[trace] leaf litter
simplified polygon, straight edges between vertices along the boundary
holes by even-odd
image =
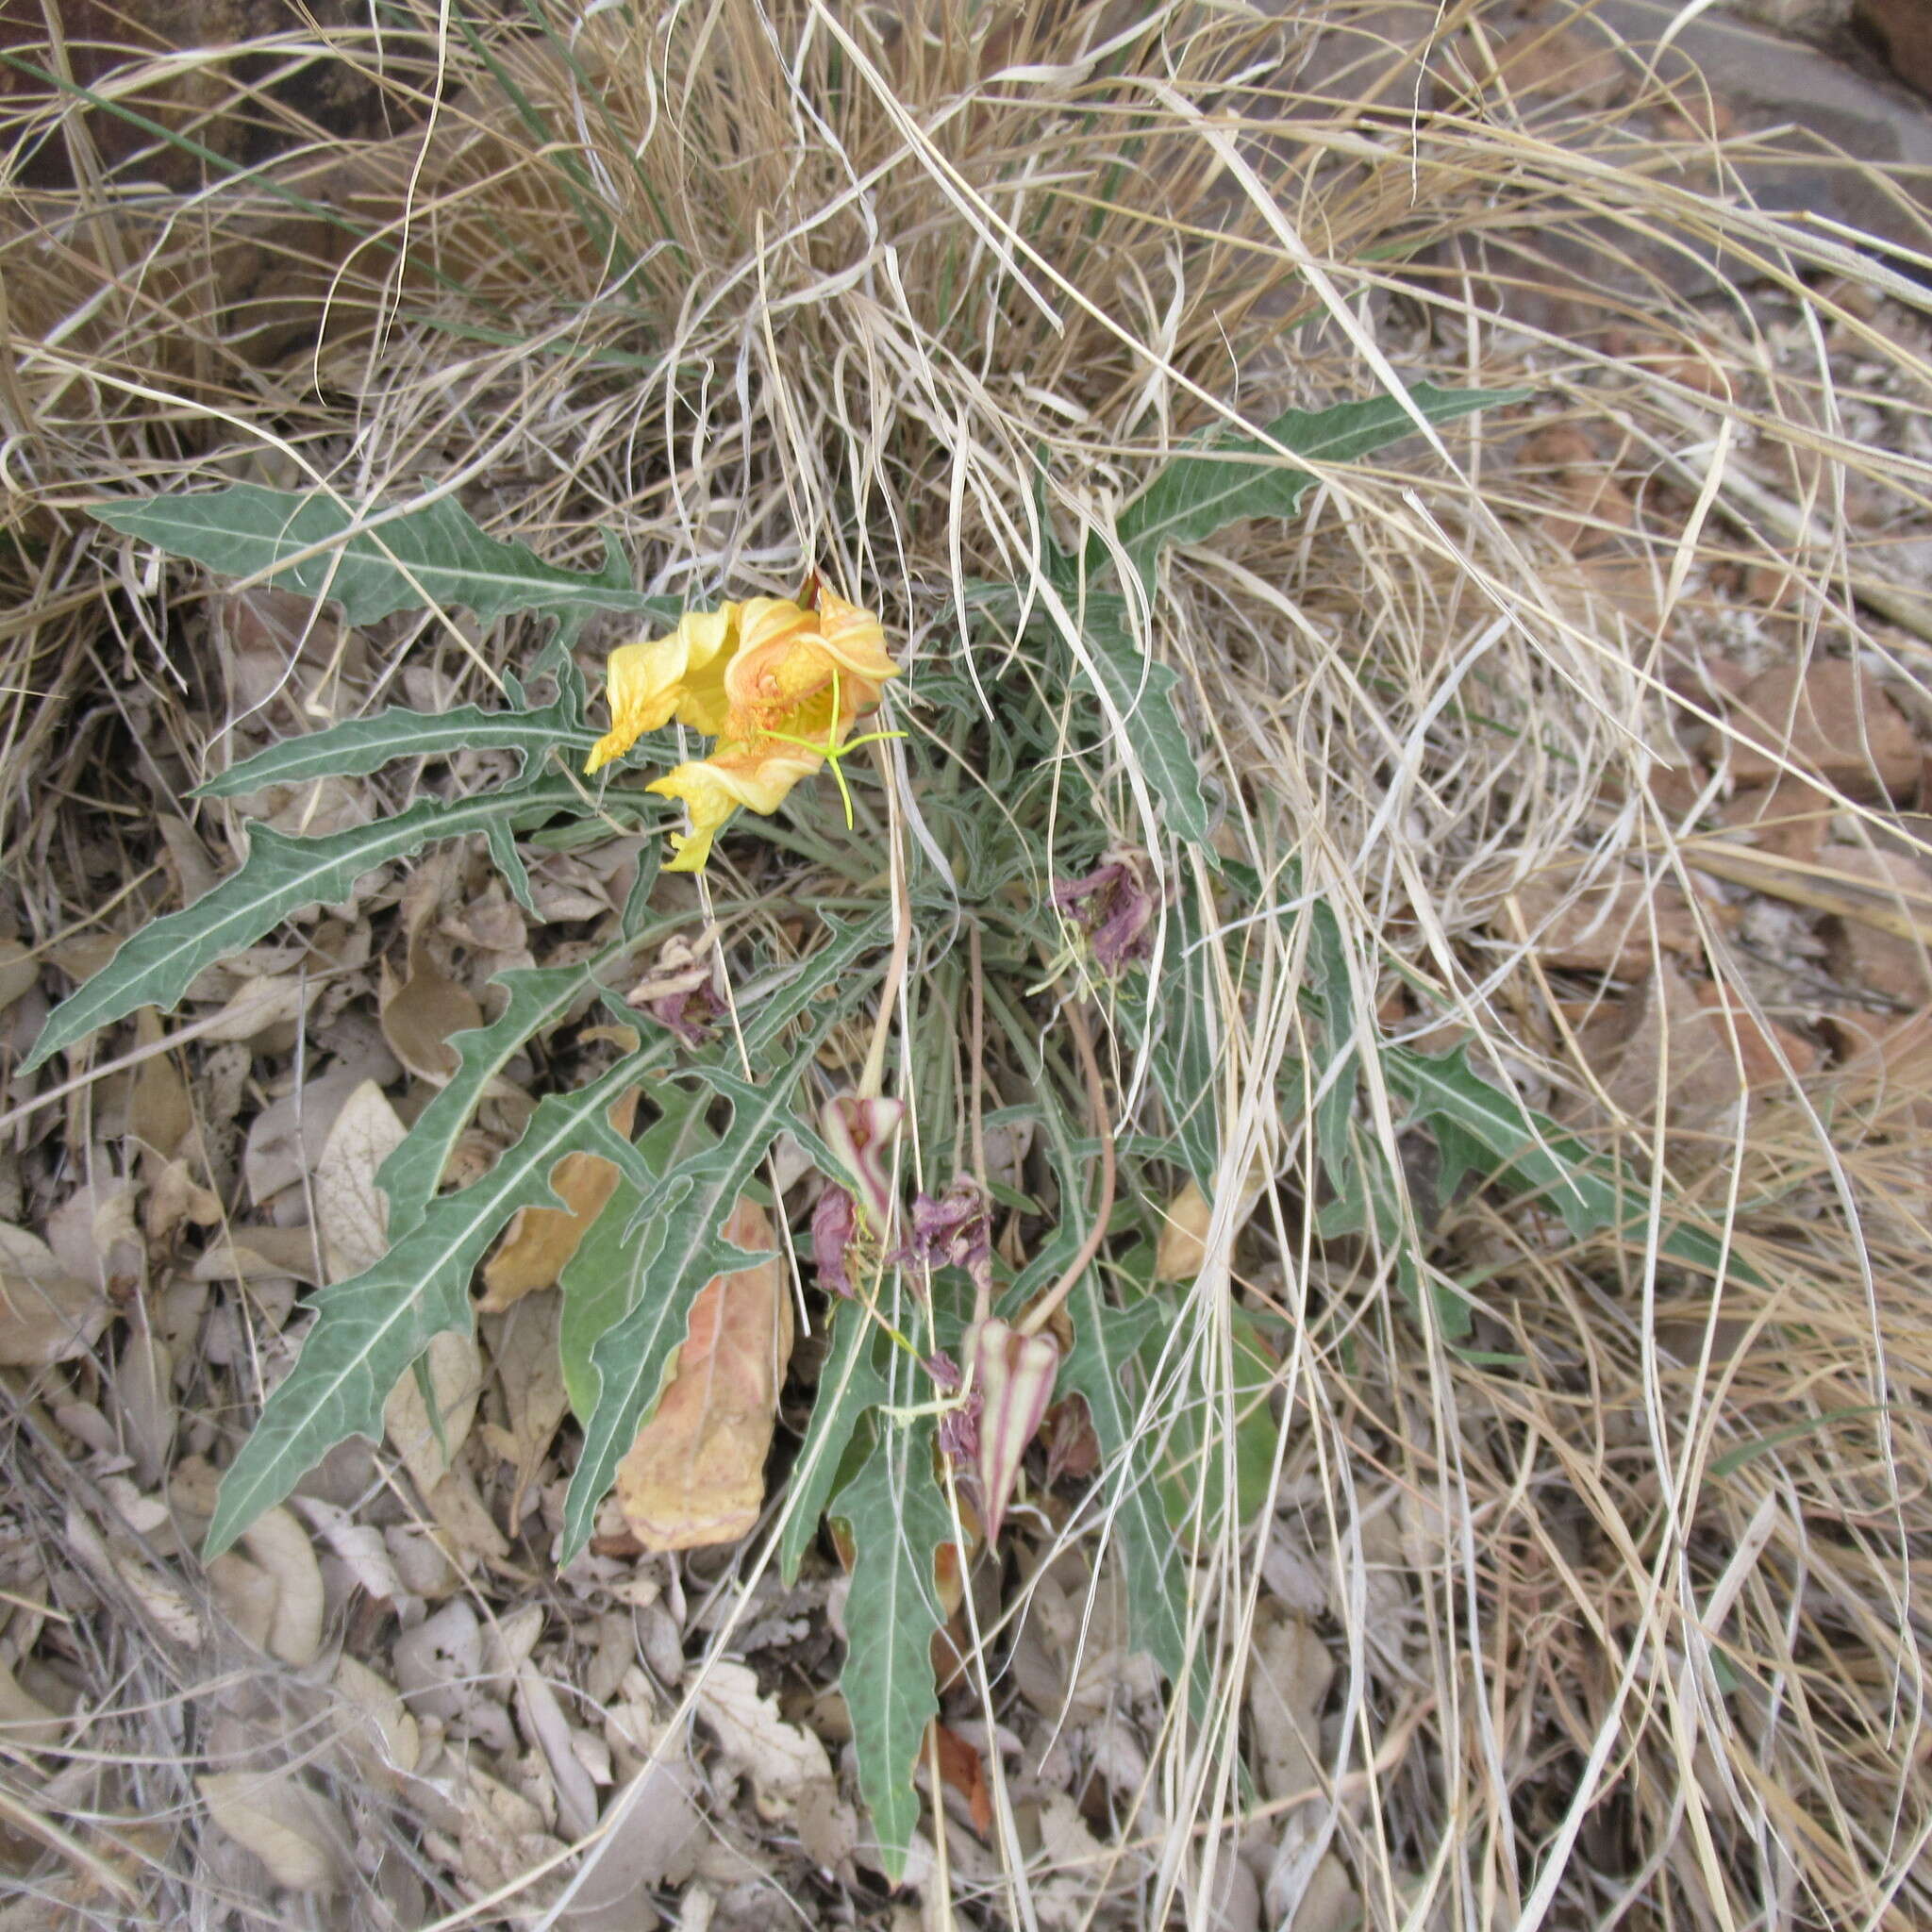
[[[1152,800],[1265,875],[1289,843],[1342,912],[1357,975],[1326,1019],[1470,1042],[1598,1145],[1658,1132],[1759,1266],[1643,1271],[1643,1220],[1580,1225],[1470,1181],[1449,1116],[1365,1084],[1349,1130],[1366,1157],[1381,1147],[1390,1209],[1367,1187],[1329,1237],[1304,1236],[1303,1197],[1335,1183],[1258,1123],[1277,1091],[1257,960],[1288,973],[1280,902],[1210,900],[1210,924],[1266,913],[1194,954],[1241,991],[1221,1007],[1203,1173],[1177,1161],[1142,1227],[1171,1325],[1123,1348],[1074,1311],[1100,1482],[1027,1472],[1011,1576],[982,1559],[957,1607],[918,1551],[905,1563],[930,1625],[968,1619],[986,1641],[987,1677],[885,1700],[910,1758],[930,1752],[965,1812],[914,1807],[905,1877],[933,1923],[1344,1923],[1398,1896],[1414,1923],[1444,1909],[1418,1852],[1451,1816],[1491,1821],[1450,1850],[1459,1892],[1588,1922],[1592,1900],[1642,1874],[1639,1914],[1722,1918],[1793,1886],[1845,1922],[1917,1908],[1917,1881],[1861,1822],[1922,1815],[1921,1753],[1874,1748],[1895,1713],[1874,1687],[1917,1684],[1888,1557],[1865,1532],[1909,1491],[1909,1441],[1887,1431],[1918,1397],[1908,1295],[1924,1242],[1915,802],[1923,634],[1853,599],[1889,564],[1861,533],[1914,512],[1922,324],[1894,287],[1749,291],[1748,327],[1720,303],[1674,302],[1660,341],[1578,350],[1458,341],[1497,387],[1524,377],[1593,433],[1531,454],[1483,505],[1428,494],[1428,515],[1372,475],[1272,478],[1311,519],[1177,529],[1193,547],[1147,575],[1161,602],[1093,611],[1105,745],[1145,788],[1090,788],[1129,824]],[[893,1924],[875,1820],[861,1813],[839,1641],[759,1593],[757,1544],[641,1562],[619,1508],[558,1576],[552,1572],[576,1449],[561,1373],[540,1373],[563,1324],[556,1282],[615,1164],[552,1169],[505,1237],[525,1295],[390,1382],[387,1445],[349,1445],[204,1570],[192,1553],[250,1411],[308,1323],[296,1291],[382,1258],[379,1221],[490,1174],[537,1105],[596,1078],[586,986],[482,1074],[431,1171],[375,1182],[394,1125],[420,1122],[489,1026],[499,965],[556,972],[591,956],[630,881],[528,849],[527,909],[479,858],[328,876],[329,911],[293,942],[196,967],[170,1020],[19,1070],[66,974],[80,978],[133,924],[102,902],[153,865],[140,903],[170,910],[232,869],[251,816],[289,840],[447,808],[516,776],[521,752],[473,725],[408,772],[303,781],[295,765],[237,813],[183,801],[231,755],[410,702],[492,701],[476,666],[526,665],[541,640],[406,617],[378,526],[308,575],[246,590],[218,637],[192,573],[166,577],[70,528],[72,500],[154,485],[156,458],[121,420],[58,419],[66,470],[10,568],[30,575],[41,625],[12,684],[157,766],[123,792],[26,705],[6,812],[16,881],[0,917],[8,1107],[36,1102],[131,1042],[143,1057],[15,1120],[0,1174],[10,1425],[23,1475],[0,1542],[6,1678],[47,1774],[32,1883],[60,1904],[272,1910],[275,1887],[412,1924],[452,1912],[530,1922],[605,1906],[767,1924],[780,1890],[865,1923]],[[1095,491],[1144,507],[1129,435],[1218,486],[1258,458],[1195,408],[1225,331],[1211,266],[1173,254],[1167,208],[1207,195],[1205,153],[1177,120],[1150,130],[1158,158],[1099,149],[1053,88],[1091,88],[1083,9],[997,46],[966,38],[971,73],[895,65],[909,42],[854,42],[910,100],[953,85],[991,180],[1040,130],[1103,182],[1044,259],[1075,278],[1082,250],[1112,250],[1158,356],[1118,364],[1066,287],[936,177],[895,220],[940,220],[973,258],[989,243],[1074,330],[1010,330],[1021,381],[988,410],[864,288],[841,310],[808,259],[786,355],[668,309],[664,339],[702,364],[751,358],[694,477],[611,455],[637,426],[616,394],[575,386],[641,332],[606,336],[594,308],[540,313],[530,346],[501,319],[413,310],[404,331],[419,374],[370,403],[375,471],[402,484],[535,382],[551,409],[519,414],[524,467],[507,462],[467,499],[514,543],[490,554],[574,597],[597,570],[585,532],[613,521],[666,588],[743,551],[731,505],[801,493],[755,541],[831,516],[823,476],[782,457],[802,425],[851,426],[840,368],[885,370],[898,435],[943,432],[966,542],[990,560],[1025,453],[1059,467],[1044,480],[1061,529]],[[526,115],[626,103],[624,77],[655,59],[603,15],[567,58],[541,35],[466,70],[459,138],[431,130],[425,179],[447,258],[480,291],[499,273],[501,230],[589,302],[585,253],[554,209],[601,205],[537,151]],[[1605,116],[1544,140],[1556,97],[1518,45],[1486,94],[1481,67],[1443,137],[1540,170],[1582,219],[1618,82],[1588,70],[1588,104]],[[1256,1498],[1177,1541],[1158,1489],[1174,1458],[1243,1439],[1237,1316],[1285,1322]],[[1454,333],[1478,318],[1467,263],[1420,258],[1399,292],[1374,202],[1331,203],[1327,267],[1404,350],[1404,301]],[[201,410],[198,369],[252,354],[245,315],[126,319],[116,304],[78,322],[82,354],[167,380]],[[998,1236],[1017,1264],[1058,1197],[1036,1068],[1016,1051],[993,1098],[1032,1111],[987,1128],[986,1176],[1005,1190]],[[1701,525],[1641,441],[1690,446],[1664,404],[1723,391],[1690,380],[1721,365],[1761,441],[1732,456]],[[1380,160],[1310,123],[1308,182],[1394,166],[1460,246],[1511,248],[1432,154]],[[1403,1217],[1431,1214],[1431,1262],[1473,1312],[1461,1354],[1443,1352],[1383,1292]],[[1358,391],[1343,327],[1307,307],[1291,408]],[[781,1506],[799,1403],[833,1359],[803,1338],[774,1457],[739,1445],[735,1479]],[[875,1461],[824,1472],[866,1560],[902,1519]],[[1474,1748],[1430,1700],[1456,1657],[1484,1659],[1497,1738]],[[1696,805],[1801,781],[1785,803],[1823,835],[1797,849]],[[252,375],[305,458],[344,422],[272,361]],[[1204,1750],[1161,1683],[1191,1657],[1242,1726]],[[1775,512],[1846,483],[1846,527],[1789,551]],[[786,895],[851,882],[776,863],[732,918],[785,922]],[[101,574],[112,640],[47,592],[60,568]],[[570,1846],[632,1790],[623,1830],[572,1900]],[[1803,1046],[1835,1088],[1828,1140],[1790,1082]],[[1631,1525],[1696,1523],[1681,1586]],[[1190,42],[1200,74],[1249,72],[1226,21]],[[842,1586],[810,1522],[794,1547],[821,1605]],[[1158,1039],[1118,1071],[1190,1100]],[[468,226],[465,199],[491,181],[542,186]],[[330,42],[343,75],[408,95],[352,42]],[[1537,649],[1484,639],[1502,585]],[[1539,569],[1514,576],[1483,515],[1509,520]],[[333,325],[388,310],[353,269]],[[659,1353],[659,1385],[704,1324],[682,1312]],[[195,1820],[199,1867],[142,1821]],[[47,384],[66,337],[31,348],[16,379]],[[216,182],[210,219],[225,234],[256,220]],[[1614,1732],[1617,1779],[1591,1792],[1584,1771]],[[972,829],[936,835],[955,865],[975,856]],[[1627,1660],[1646,1674],[1643,1715],[1622,1700]],[[935,266],[930,288],[963,289],[972,272]]]

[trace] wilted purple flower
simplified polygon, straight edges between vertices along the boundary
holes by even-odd
[[[973,1178],[961,1174],[937,1198],[921,1191],[912,1204],[910,1238],[895,1258],[917,1266],[953,1265],[964,1268],[986,1298],[991,1294],[991,1229],[986,1196]]]
[[[848,1264],[850,1248],[858,1233],[857,1205],[851,1191],[829,1181],[821,1194],[811,1220],[811,1237],[814,1259],[821,1283],[829,1290],[850,1299],[857,1292]]]
[[[1097,967],[1112,974],[1129,963],[1145,958],[1151,950],[1150,927],[1158,903],[1148,878],[1144,856],[1122,845],[1108,848],[1096,869],[1082,878],[1055,883],[1051,895],[1055,906],[1080,925],[1089,937]]]
[[[939,1448],[957,1467],[959,1475],[970,1482],[976,1507],[984,1503],[979,1494],[978,1458],[980,1448],[980,1420],[984,1398],[975,1391],[959,1405],[945,1410],[938,1424],[937,1440]]]
[[[1027,1335],[996,1318],[973,1325],[965,1339],[973,1386],[984,1404],[977,1420],[975,1465],[981,1491],[981,1512],[989,1545],[995,1542],[1026,1448],[1038,1429],[1052,1396],[1060,1351],[1051,1336],[1041,1333]]]
[[[959,1367],[946,1351],[941,1350],[923,1359],[923,1365],[935,1385],[943,1391],[949,1393],[958,1391],[963,1385],[963,1378]]]
[[[675,934],[661,949],[656,965],[626,996],[626,1004],[643,1012],[672,1032],[688,1048],[703,1044],[727,1008],[720,991],[714,928],[708,928],[693,941]]]

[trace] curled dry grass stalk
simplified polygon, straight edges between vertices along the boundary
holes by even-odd
[[[1729,728],[1672,652],[1751,628],[1724,583],[1763,566],[1789,579],[1790,651],[1864,655],[1924,705],[1928,608],[1872,531],[1924,517],[1925,378],[1912,285],[1830,235],[1763,213],[1685,92],[1658,134],[1659,81],[1608,108],[1517,91],[1495,73],[1489,8],[1459,5],[1433,21],[1428,79],[1360,8],[1330,3],[1281,23],[1223,7],[841,9],[724,0],[709,8],[390,9],[202,56],[137,51],[85,98],[47,79],[97,49],[24,50],[8,96],[5,725],[0,850],[9,917],[44,955],[161,905],[181,859],[155,828],[233,735],[378,704],[411,671],[452,698],[524,660],[528,638],[474,638],[446,616],[347,646],[321,625],[285,640],[288,686],[238,679],[197,580],[161,577],[78,512],[104,493],[250,478],[406,502],[446,492],[558,562],[595,562],[602,525],[674,593],[784,592],[813,562],[880,608],[912,664],[902,719],[924,758],[918,670],[962,626],[978,653],[1006,648],[962,603],[969,579],[1038,580],[1041,511],[1065,542],[1197,429],[1375,391],[1391,373],[1535,386],[1537,425],[1587,431],[1598,471],[1650,479],[1632,515],[1556,492],[1507,454],[1511,419],[1478,419],[1397,468],[1332,475],[1300,522],[1247,525],[1171,561],[1131,620],[1146,649],[1174,667],[1226,816],[1218,843],[1262,882],[1238,919],[1166,838],[1119,741],[1058,770],[1062,798],[1159,858],[1207,927],[1223,1187],[1162,1386],[1233,1416],[1229,1307],[1257,1298],[1290,1316],[1267,1536],[1228,1525],[1192,1566],[1192,1626],[1212,1687],[1198,1723],[1174,1712],[1098,1862],[1052,1874],[1000,1830],[992,1877],[952,1874],[961,1923],[1030,1923],[1040,1887],[1074,1881],[1074,1922],[1212,1924],[1257,1801],[1237,1769],[1247,1673],[1292,1543],[1340,1665],[1302,1840],[1308,1867],[1332,1851],[1374,1925],[1898,1925],[1926,1919],[1924,1622],[1928,1359],[1918,1299],[1928,1139],[1911,1085],[1783,1085],[1696,1141],[1629,1123],[1622,1142],[1658,1218],[1691,1201],[1739,1262],[1722,1286],[1477,1193],[1435,1220],[1421,1189],[1403,1212],[1479,1309],[1478,1351],[1454,1351],[1394,1293],[1391,1255],[1317,1241],[1296,1204],[1319,1192],[1302,1121],[1277,1105],[1318,898],[1341,923],[1374,1135],[1403,1174],[1416,1153],[1375,1074],[1377,1040],[1457,1028],[1534,1101],[1584,1085],[1514,895],[1554,878],[1569,902],[1628,864],[1690,888],[1697,812],[1657,802],[1688,713]],[[104,1750],[141,1769],[170,1748],[182,1703],[110,1642],[80,1655],[91,1695],[156,1724]],[[1160,1117],[1131,1054],[1115,1063],[1124,1133]],[[343,138],[305,118],[332,87],[360,94],[366,124]],[[1694,899],[1720,971],[1744,975],[1707,885]],[[1615,544],[1589,568],[1550,532],[1559,511]],[[1236,1205],[1257,1164],[1278,1181],[1245,1233]],[[1679,270],[1717,250],[1724,273],[1693,303]],[[62,1124],[75,1148],[93,1146],[84,1085]],[[1594,253],[1607,293],[1574,285],[1577,253]],[[201,837],[232,840],[226,807],[201,808]],[[52,1457],[39,1429],[12,1439],[17,1462]],[[20,1123],[16,1170],[52,1156]]]

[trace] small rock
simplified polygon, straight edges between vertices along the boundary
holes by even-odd
[[[1515,908],[1545,965],[1634,979],[1650,970],[1656,949],[1693,957],[1702,950],[1698,925],[1681,891],[1671,882],[1652,883],[1634,868],[1626,867],[1606,883],[1594,884],[1577,894],[1568,879],[1538,874],[1514,891]],[[1515,936],[1507,923],[1501,929]]]
[[[1829,933],[1827,958],[1833,971],[1905,1005],[1918,1007],[1932,996],[1932,966],[1925,946],[1915,941],[1849,917],[1836,919]],[[1840,875],[1887,891],[1932,897],[1932,873],[1915,858],[1897,852],[1873,852],[1861,846],[1836,844],[1824,847],[1819,861]],[[1923,906],[1912,907],[1912,917],[1932,923],[1932,914]]]
[[[1874,677],[1853,663],[1837,659],[1817,659],[1806,666],[1781,666],[1755,677],[1741,697],[1725,743],[1732,775],[1742,783],[1772,783],[1784,774],[1784,761],[1808,771],[1854,798],[1871,800],[1916,784],[1923,757],[1910,724]]]

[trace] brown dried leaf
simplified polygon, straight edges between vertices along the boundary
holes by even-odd
[[[781,1718],[775,1697],[761,1693],[757,1673],[748,1665],[731,1660],[716,1660],[708,1668],[693,1690],[698,1712],[716,1736],[725,1757],[752,1780],[756,1808],[768,1821],[789,1813],[807,1785],[833,1782],[832,1767],[824,1744],[814,1733]]]
[[[561,1309],[558,1297],[545,1295],[523,1301],[505,1315],[485,1315],[481,1327],[504,1396],[508,1426],[480,1425],[483,1441],[515,1469],[515,1480],[508,1520],[513,1526],[522,1521],[523,1498],[541,1464],[568,1406],[557,1340]]]
[[[992,1807],[982,1757],[976,1747],[937,1719],[933,1721],[932,1729],[941,1776],[944,1783],[965,1799],[974,1829],[983,1839],[989,1834],[992,1819]]]
[[[400,985],[393,985],[386,972],[379,1020],[385,1039],[402,1064],[416,1075],[441,1084],[447,1081],[458,1068],[457,1054],[446,1042],[453,1034],[481,1025],[481,1006],[468,990],[425,962],[413,948],[408,972]]]
[[[1541,873],[1515,889],[1506,912],[1512,911],[1546,965],[1635,978],[1649,969],[1657,951],[1695,956],[1702,944],[1697,924],[1680,891],[1671,882],[1650,883],[1633,867],[1624,867],[1609,878],[1577,891],[1571,878]],[[1515,937],[1513,922],[1505,926]]]
[[[186,1083],[172,1054],[155,1053],[142,1062],[135,1074],[129,1105],[129,1132],[145,1148],[163,1158],[174,1156],[194,1125],[194,1114]],[[145,1048],[158,1044],[164,1033],[155,1008],[142,1008],[136,1015],[138,1046]]]
[[[38,957],[20,941],[13,939],[0,940],[0,1011],[11,1006],[38,984],[40,973]]]
[[[616,1491],[626,1523],[646,1550],[673,1550],[734,1541],[753,1528],[763,1502],[763,1468],[775,1418],[777,1392],[790,1359],[793,1335],[792,1317],[782,1262],[776,1255],[708,1283],[692,1305],[685,1339],[659,1404],[619,1467]],[[775,1245],[768,1217],[750,1198],[741,1197],[725,1228],[728,1239],[750,1250]]]
[[[569,1205],[564,1208],[531,1208],[519,1210],[483,1271],[485,1293],[476,1306],[481,1313],[500,1312],[531,1292],[555,1287],[561,1271],[616,1187],[617,1168],[604,1158],[575,1151],[563,1157],[552,1172],[549,1185]],[[632,1087],[610,1108],[608,1118],[614,1130],[627,1139],[632,1134],[641,1090]]]
[[[87,1354],[108,1324],[113,1311],[101,1288],[64,1270],[45,1242],[23,1229],[0,1222],[0,1367],[40,1368]]]

